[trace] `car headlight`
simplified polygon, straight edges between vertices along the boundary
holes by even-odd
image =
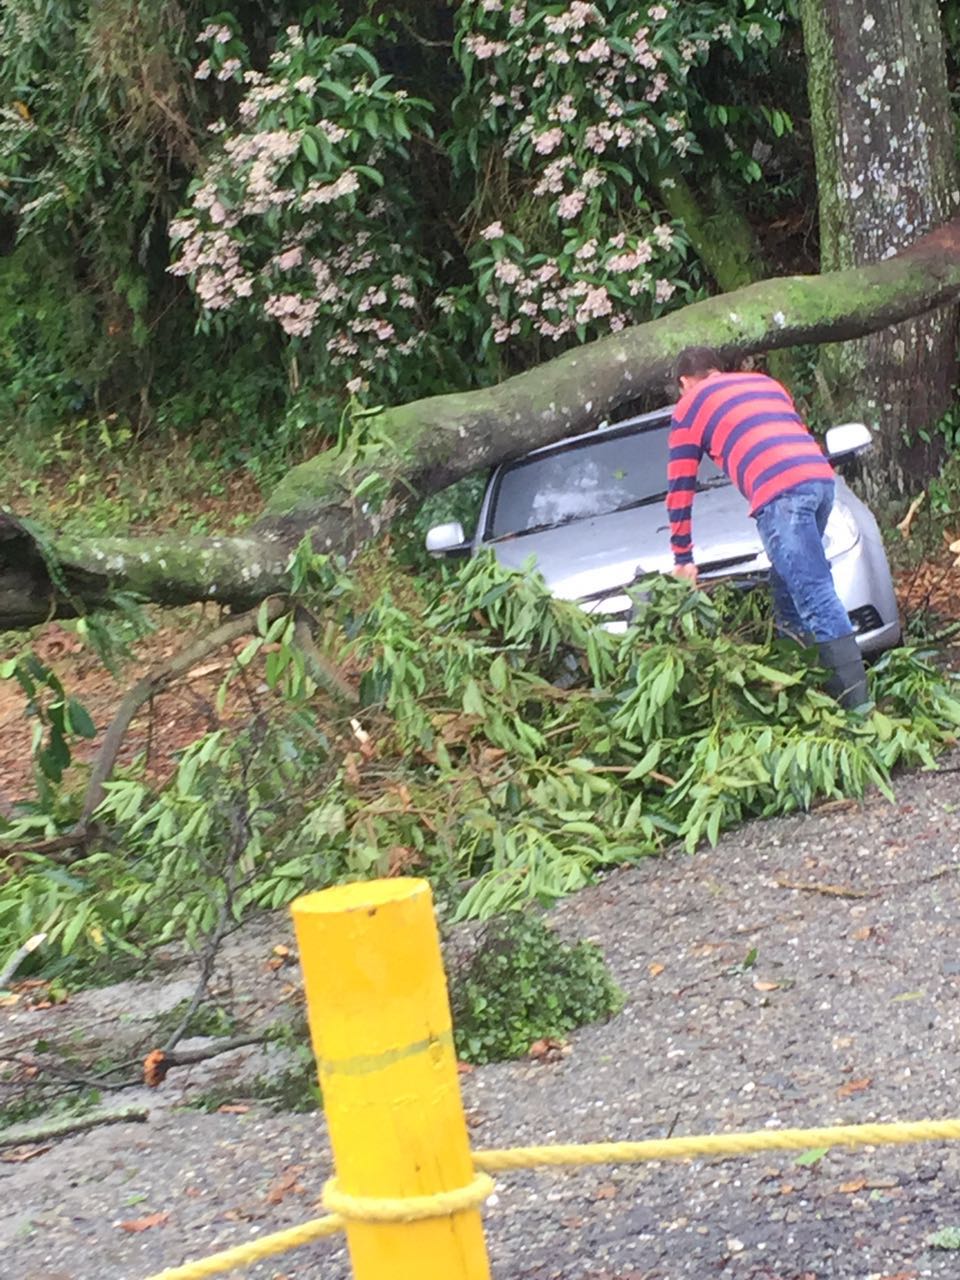
[[[850,551],[860,539],[860,532],[853,514],[846,507],[835,503],[828,520],[824,535],[824,548],[828,560],[832,560]]]

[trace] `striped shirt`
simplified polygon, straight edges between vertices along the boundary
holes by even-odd
[[[676,564],[693,563],[692,511],[698,468],[704,453],[708,454],[747,499],[752,516],[771,499],[808,480],[833,479],[834,471],[800,417],[789,393],[778,381],[759,373],[713,373],[689,389],[674,407],[669,442],[667,509],[671,533],[671,546]]]

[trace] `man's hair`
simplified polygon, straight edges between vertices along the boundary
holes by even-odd
[[[677,381],[682,377],[701,377],[713,371],[722,371],[723,364],[716,350],[706,346],[690,346],[680,352],[675,362],[674,373]]]

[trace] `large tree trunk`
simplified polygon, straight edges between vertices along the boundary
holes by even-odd
[[[662,390],[675,356],[687,344],[710,344],[728,359],[799,344],[838,341],[870,333],[960,298],[960,224],[959,220],[924,238],[908,251],[876,265],[816,276],[791,276],[754,284],[570,351],[547,364],[488,389],[434,397],[384,411],[364,421],[365,436],[342,453],[330,449],[295,468],[280,482],[260,519],[242,537],[182,538],[175,534],[140,538],[79,539],[53,536],[0,511],[0,631],[108,605],[112,592],[123,590],[160,603],[176,604],[208,600],[241,609],[289,588],[289,557],[307,534],[315,551],[349,555],[388,525],[405,503],[443,488],[467,474],[589,428],[646,391]]]
[[[819,191],[822,270],[831,271],[884,259],[956,214],[958,199],[954,134],[937,0],[801,0]],[[925,479],[938,459],[923,446],[910,446],[903,439],[938,422],[951,403],[956,370],[957,307],[949,306],[824,353],[821,364],[824,405],[833,418],[860,418],[877,430],[878,445],[866,479],[873,495],[902,492],[911,479]]]

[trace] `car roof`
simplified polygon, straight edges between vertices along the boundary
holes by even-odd
[[[571,446],[584,442],[595,441],[604,436],[625,433],[637,429],[641,431],[667,425],[672,415],[673,405],[668,406],[613,423],[602,423],[590,431],[566,438],[530,451],[504,465],[510,466],[551,452],[563,450]]]

